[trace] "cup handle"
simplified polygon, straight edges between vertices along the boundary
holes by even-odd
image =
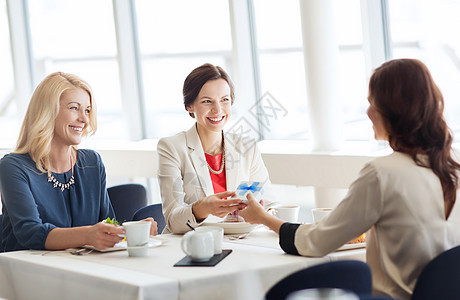
[[[188,256],[190,256],[191,255],[188,250],[187,245],[189,243],[187,243],[190,237],[190,235],[184,235],[181,241],[181,247],[183,252]]]
[[[268,204],[265,207],[266,211],[267,211],[271,210],[280,205],[280,203],[278,202],[272,202]]]
[[[275,207],[270,207],[266,210],[267,212],[268,213],[272,215],[272,216],[276,216],[276,212]]]

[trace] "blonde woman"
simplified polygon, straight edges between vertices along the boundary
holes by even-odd
[[[0,162],[0,189],[2,194],[3,214],[3,239],[1,245],[2,251],[9,251],[25,249],[61,249],[89,245],[102,249],[111,247],[121,239],[118,235],[124,233],[122,227],[100,222],[108,217],[114,218],[114,212],[111,206],[106,189],[106,178],[105,169],[99,154],[91,150],[81,150],[76,147],[85,136],[95,133],[97,128],[95,103],[89,85],[77,76],[60,72],[56,72],[46,77],[37,87],[30,101],[22,126],[16,148],[12,153],[5,156]],[[156,235],[156,223],[152,221],[152,233]]]

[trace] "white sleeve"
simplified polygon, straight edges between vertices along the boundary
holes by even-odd
[[[328,217],[316,224],[308,224],[302,225],[297,229],[294,242],[299,254],[306,256],[323,256],[335,250],[346,243],[366,232],[377,222],[381,215],[383,210],[383,203],[380,184],[377,171],[372,164],[368,164],[361,170],[359,178],[354,181],[350,187],[347,195],[332,212]]]
[[[157,149],[159,162],[158,178],[159,182],[163,207],[163,211],[167,227],[171,232],[178,233],[183,233],[190,230],[186,224],[187,220],[190,220],[192,226],[199,226],[192,211],[192,206],[184,202],[185,195],[181,170],[181,163],[180,158],[174,146],[165,139],[161,139],[158,143]]]

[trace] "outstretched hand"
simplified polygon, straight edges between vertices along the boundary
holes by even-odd
[[[253,224],[263,224],[263,218],[265,214],[268,214],[265,210],[263,206],[263,200],[259,203],[255,200],[254,196],[250,193],[248,193],[247,198],[248,199],[247,203],[247,207],[240,210],[238,214],[243,217],[246,222]]]
[[[241,199],[226,199],[226,198],[234,196],[235,192],[228,191],[224,192],[211,195],[206,197],[196,202],[195,203],[192,208],[195,216],[197,220],[202,220],[206,218],[210,214],[214,215],[221,218],[234,211],[246,207],[246,206]]]
[[[253,224],[262,224],[267,226],[271,229],[277,233],[279,233],[281,226],[284,222],[268,213],[263,206],[263,200],[260,204],[256,201],[252,194],[249,193],[247,197],[248,198],[247,207],[239,211],[239,215],[243,217],[246,222]]]

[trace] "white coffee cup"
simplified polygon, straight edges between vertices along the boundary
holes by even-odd
[[[149,241],[150,235],[151,221],[131,221],[129,222],[124,222],[122,226],[124,227],[128,247],[135,247],[147,245]]]
[[[209,261],[214,255],[214,242],[213,233],[210,231],[195,231],[188,231],[183,237],[181,243],[181,247],[183,251],[192,261],[203,262]]]
[[[202,226],[194,229],[197,231],[203,232],[207,231],[211,232],[213,236],[214,242],[214,255],[221,254],[222,252],[222,245],[224,233],[224,229],[220,227],[214,226]]]
[[[143,257],[148,256],[148,246],[149,248],[148,242],[147,244],[140,246],[131,246],[133,247],[128,246],[127,248],[129,256],[136,257]]]
[[[330,208],[314,208],[313,210],[312,208],[313,220],[316,223],[320,222],[323,218],[327,217],[332,211],[334,209]]]
[[[292,206],[286,205],[284,206],[278,206],[273,208],[274,216],[275,216],[280,219],[287,222],[292,222],[294,223],[298,221],[298,217],[300,208],[299,206],[290,205]]]

